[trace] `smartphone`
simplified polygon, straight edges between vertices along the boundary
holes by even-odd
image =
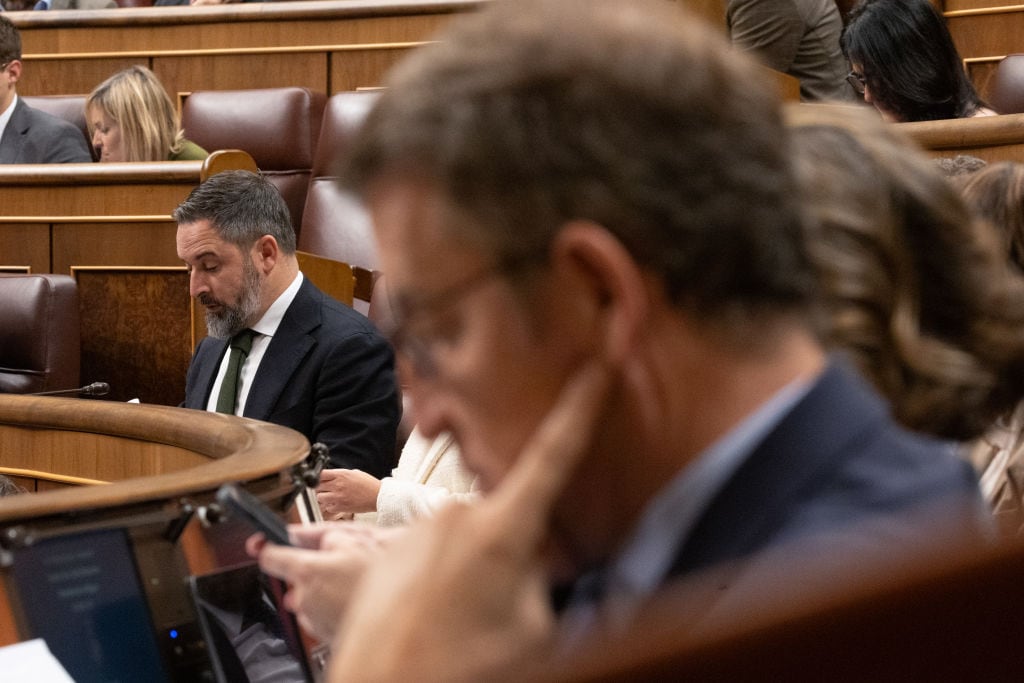
[[[286,523],[263,503],[247,491],[234,483],[222,484],[216,494],[216,500],[225,510],[246,520],[257,530],[263,533],[269,541],[279,545],[290,545]]]

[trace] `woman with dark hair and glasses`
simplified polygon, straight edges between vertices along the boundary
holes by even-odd
[[[848,80],[867,102],[875,107],[885,120],[896,122],[964,118],[996,114],[979,97],[963,68],[962,62],[943,18],[928,0],[861,0],[853,9],[841,38],[841,47],[852,68]]]

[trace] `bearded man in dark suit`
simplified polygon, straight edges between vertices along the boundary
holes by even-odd
[[[391,348],[368,319],[317,289],[299,270],[295,250],[295,236],[286,205],[274,185],[256,173],[233,171],[215,175],[197,187],[173,214],[178,224],[177,251],[190,270],[190,292],[205,308],[209,336],[198,345],[188,371],[184,407],[230,413],[287,426],[329,447],[331,467],[359,469],[379,478],[388,474],[392,465],[400,407]],[[231,358],[230,348],[242,335],[249,338],[234,391],[224,392]]]

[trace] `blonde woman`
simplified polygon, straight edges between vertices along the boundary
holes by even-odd
[[[95,88],[86,100],[86,118],[99,161],[105,162],[181,160],[203,160],[209,154],[196,144],[184,138],[177,112],[165,89],[152,71],[142,66],[133,66],[116,73]]]

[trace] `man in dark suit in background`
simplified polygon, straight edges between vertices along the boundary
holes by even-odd
[[[693,595],[679,623],[694,627],[736,604],[741,615],[781,587],[796,592],[836,580],[836,571],[984,530],[984,512],[972,470],[947,446],[899,429],[876,394],[823,348],[816,333],[816,279],[808,255],[787,137],[773,83],[712,30],[665,1],[524,0],[492,3],[479,12],[452,20],[437,42],[418,50],[399,65],[347,151],[340,176],[368,202],[393,306],[396,350],[412,370],[408,385],[419,427],[428,437],[448,430],[487,493],[475,506],[450,506],[391,542],[359,581],[332,652],[333,680],[490,680],[516,671],[545,647],[568,648],[602,619],[610,628],[628,630],[631,618],[666,582],[716,568],[712,590]],[[330,566],[312,550],[252,543],[264,570],[292,581],[292,603],[319,616],[343,585],[330,582]],[[561,584],[554,609],[545,589]],[[803,559],[784,571],[774,561]]]
[[[295,236],[286,206],[275,187],[263,177],[243,170],[217,174],[196,188],[173,213],[178,224],[177,251],[190,270],[190,292],[205,308],[209,336],[198,345],[187,374],[185,407],[237,414],[290,427],[329,447],[332,467],[360,469],[376,477],[387,476],[392,465],[400,408],[390,346],[365,317],[321,292],[300,273],[295,253]]]
[[[16,86],[22,72],[20,32],[6,17],[0,16],[0,163],[6,164],[21,163],[48,163],[89,162],[94,161],[81,131],[71,123],[30,107],[16,95]]]

